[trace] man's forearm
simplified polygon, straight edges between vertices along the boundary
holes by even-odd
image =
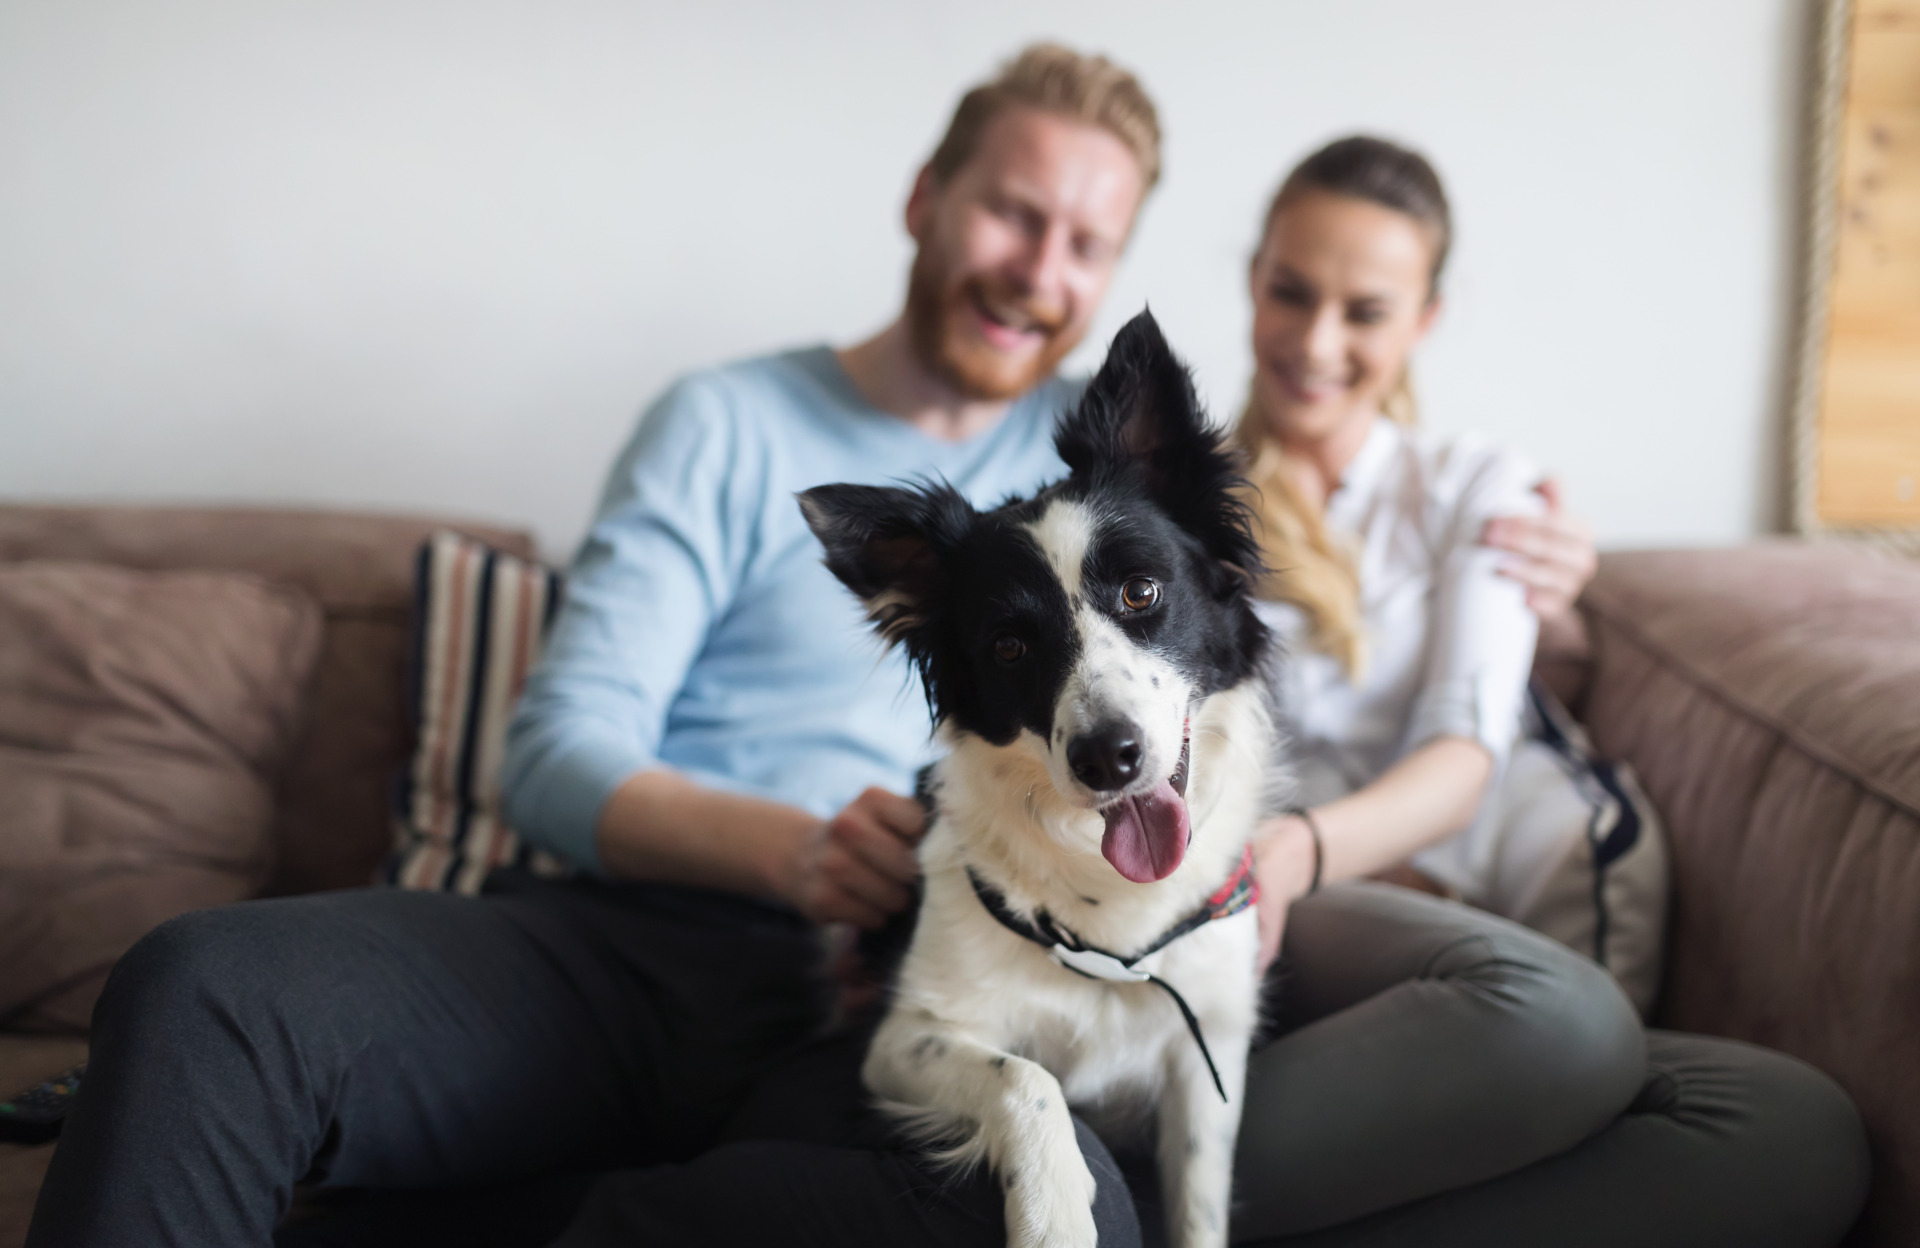
[[[596,844],[602,866],[615,877],[699,886],[764,898],[787,900],[780,885],[790,877],[793,859],[816,833],[822,821],[804,811],[784,804],[707,788],[674,771],[658,769],[639,772],[622,783],[605,803],[596,827]]]

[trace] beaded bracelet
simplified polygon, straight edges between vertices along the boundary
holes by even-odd
[[[1282,813],[1300,818],[1307,827],[1312,839],[1314,855],[1312,875],[1307,896],[1317,892],[1321,886],[1324,858],[1324,845],[1321,831],[1310,811],[1303,807],[1286,808]]]

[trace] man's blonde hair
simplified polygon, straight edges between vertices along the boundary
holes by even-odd
[[[1041,43],[1029,46],[1002,66],[994,78],[969,90],[960,100],[946,131],[927,164],[936,181],[947,182],[970,160],[991,120],[1011,107],[1028,107],[1102,127],[1121,141],[1135,158],[1142,175],[1144,190],[1151,190],[1159,178],[1161,134],[1155,106],[1136,77],[1103,57],[1083,55],[1059,44]]]

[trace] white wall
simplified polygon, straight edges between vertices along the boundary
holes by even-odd
[[[1265,196],[1290,162],[1333,134],[1367,128],[1420,144],[1448,178],[1461,227],[1446,319],[1417,368],[1430,424],[1490,431],[1559,470],[1607,544],[1727,542],[1774,526],[1788,314],[1807,0],[1373,0],[1166,4],[1160,0],[975,0],[967,4],[438,0],[0,0],[0,498],[261,501],[463,513],[531,524],[556,554],[578,539],[606,465],[642,401],[683,368],[819,338],[848,342],[892,315],[908,262],[898,205],[960,90],[1029,38],[1054,34],[1137,68],[1163,107],[1169,166],[1094,337],[1150,300],[1218,408],[1237,404],[1245,380],[1243,266]]]

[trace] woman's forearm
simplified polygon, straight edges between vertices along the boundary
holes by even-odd
[[[1477,740],[1443,735],[1415,749],[1362,789],[1312,810],[1322,838],[1322,882],[1369,876],[1468,826],[1474,817],[1492,771],[1491,755]]]

